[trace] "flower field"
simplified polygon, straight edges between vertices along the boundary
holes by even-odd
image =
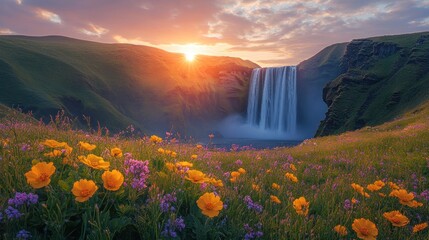
[[[0,121],[0,238],[5,239],[376,239],[429,239],[429,111],[425,108],[417,113],[406,115],[401,119],[378,126],[340,135],[306,140],[297,147],[268,150],[257,150],[247,147],[243,150],[217,149],[196,143],[182,143],[170,132],[166,136],[128,137],[124,135],[107,136],[102,132],[88,132],[72,130],[64,122],[54,122],[48,125],[26,120],[21,115],[5,116]]]

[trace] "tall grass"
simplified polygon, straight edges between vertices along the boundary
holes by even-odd
[[[422,109],[390,123],[340,135],[306,140],[297,147],[265,150],[227,151],[206,146],[183,143],[169,135],[159,144],[146,137],[105,136],[101,134],[72,130],[66,125],[54,124],[46,125],[25,119],[23,115],[11,113],[1,119],[0,128],[0,232],[3,239],[26,238],[30,235],[35,239],[166,239],[170,238],[191,239],[337,239],[342,237],[332,229],[339,224],[346,226],[348,233],[341,238],[356,239],[358,234],[351,228],[354,219],[365,218],[376,224],[379,239],[427,239],[429,235],[428,228],[412,234],[412,226],[429,221],[429,116],[427,108]],[[111,164],[110,170],[117,169],[125,175],[125,182],[118,191],[109,191],[104,188],[101,176],[104,171],[91,168],[79,161],[77,157],[91,153],[100,156]],[[42,162],[53,162],[56,169],[48,186],[35,190],[28,184],[25,175],[35,163]],[[126,175],[128,159],[148,161],[150,173],[142,189],[133,188],[130,181],[134,176]],[[213,192],[220,197],[223,207],[218,216],[211,218],[204,215],[195,202],[206,192]],[[91,179],[97,184],[99,190],[87,201],[79,203],[71,192],[74,182],[81,179]],[[223,181],[223,187],[209,183],[196,184],[186,179],[188,168],[175,164],[186,160],[194,165],[189,168],[201,171],[211,178]],[[401,204],[398,199],[389,195],[392,190],[387,182],[392,182],[414,194],[414,200],[424,204],[420,207],[414,208]],[[53,150],[41,143],[47,139],[54,139],[66,143],[73,148],[72,154],[53,157],[44,156]],[[15,206],[8,201],[15,198],[17,192],[38,194],[38,203]],[[403,227],[395,227],[382,214],[398,209],[410,222]],[[298,215],[293,206],[293,200],[303,196],[309,203],[308,215]],[[377,180],[381,180],[387,184],[378,191],[372,192],[365,187]],[[79,140],[97,145],[93,151],[87,151],[78,147]],[[361,184],[370,197],[366,198],[351,187],[352,183]],[[5,211],[12,206],[23,215],[15,219]],[[124,154],[120,157],[113,157],[109,150],[115,147],[120,148]],[[231,181],[231,172],[242,168],[246,171]],[[284,176],[289,172],[298,178],[298,182],[294,182]],[[275,203],[269,198],[276,195],[281,203]],[[273,182],[279,186],[273,189]]]

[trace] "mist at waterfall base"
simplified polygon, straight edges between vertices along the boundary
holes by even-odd
[[[227,117],[218,125],[218,129],[224,138],[233,139],[248,139],[271,140],[290,140],[293,144],[308,137],[312,137],[307,128],[302,126],[297,120],[298,111],[297,106],[297,79],[295,66],[288,66],[284,67],[262,68],[253,69],[249,85],[249,93],[247,111],[245,115],[236,114]]]

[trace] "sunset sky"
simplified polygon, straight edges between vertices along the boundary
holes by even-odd
[[[188,44],[197,44],[197,52],[208,55],[227,55],[251,60],[263,66],[295,65],[315,54],[325,47],[334,43],[349,41],[353,39],[374,36],[407,33],[429,30],[429,0],[308,0],[304,1],[288,0],[117,0],[0,0],[0,34],[40,35],[62,35],[70,37],[108,43],[129,43],[146,45],[160,48],[174,52],[183,52]]]

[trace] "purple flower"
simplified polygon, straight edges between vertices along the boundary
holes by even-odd
[[[263,232],[261,231],[262,225],[263,224],[259,223],[254,226],[257,230],[258,231],[256,231],[247,224],[244,225],[244,230],[245,228],[246,233],[244,237],[244,239],[249,240],[247,239],[252,239],[261,238],[263,236]]]
[[[347,198],[344,202],[344,209],[347,210],[347,211],[352,209],[352,204],[350,200],[348,199]]]
[[[27,151],[31,149],[30,145],[25,143],[21,145],[21,151]]]
[[[17,233],[16,238],[19,239],[24,239],[22,240],[30,239],[32,236],[29,231],[27,231],[23,229],[24,230],[21,230]]]
[[[125,173],[127,177],[131,180],[131,187],[134,189],[141,190],[147,187],[146,182],[146,181],[149,176],[150,172],[148,167],[149,163],[146,159],[146,161],[142,161],[133,159],[132,158],[131,154],[127,155],[126,154],[126,159],[124,163]]]
[[[424,190],[424,191],[420,193],[420,197],[425,200],[428,201],[429,201],[429,189],[428,189]]]
[[[249,195],[248,195],[244,197],[244,200],[247,205],[248,209],[252,209],[259,213],[260,213],[264,210],[263,209],[262,205],[259,204],[254,202],[253,201]]]
[[[176,209],[172,206],[172,202],[173,203],[177,201],[176,194],[174,191],[172,194],[167,194],[163,196],[160,200],[160,207],[162,212],[170,212],[168,211],[174,212]]]
[[[38,196],[37,194],[21,192],[16,192],[15,195],[15,197],[11,198],[8,200],[8,204],[12,206],[18,207],[25,204],[28,206],[28,205],[35,204],[38,202]]]
[[[241,166],[243,162],[241,162],[243,161],[239,159],[235,161],[235,164],[239,166]]]
[[[10,206],[8,206],[5,210],[5,212],[7,216],[8,219],[18,219],[24,214],[19,211],[19,210],[14,208]]]
[[[0,211],[0,222],[1,222],[3,218],[3,215]]]
[[[175,231],[179,231],[180,232],[185,229],[185,223],[183,217],[178,217],[180,218],[176,218],[173,222],[170,218],[165,225],[163,230],[161,233],[162,236],[168,238],[168,237],[175,238],[177,237],[177,232]]]

